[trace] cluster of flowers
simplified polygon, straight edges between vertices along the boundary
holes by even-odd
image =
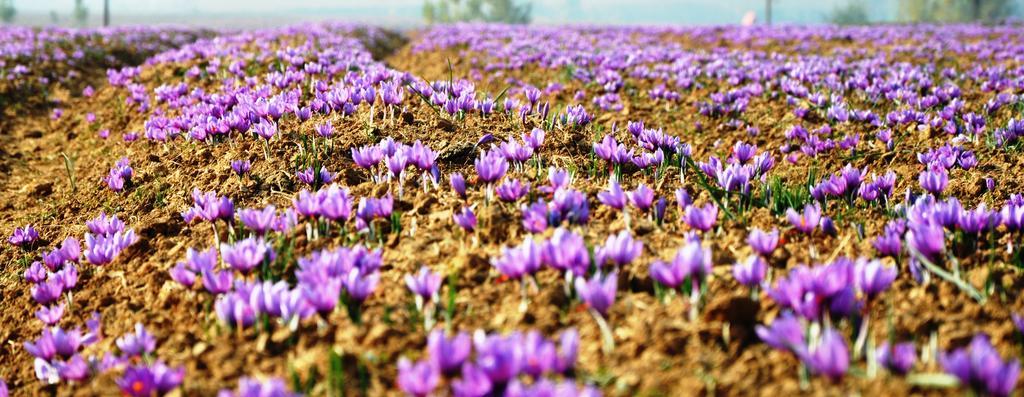
[[[85,247],[84,255],[89,262],[95,265],[100,266],[110,263],[124,250],[136,242],[138,238],[133,229],[126,229],[125,224],[115,216],[107,217],[104,211],[99,216],[86,222],[89,232],[85,234]]]
[[[489,334],[479,329],[471,336],[465,332],[449,336],[442,330],[434,330],[428,337],[426,358],[413,362],[403,357],[398,362],[398,387],[410,395],[417,396],[432,395],[445,378],[449,390],[452,395],[463,397],[480,397],[500,394],[518,396],[541,395],[578,396],[599,396],[600,392],[590,386],[578,387],[572,377],[579,344],[578,334],[573,328],[562,332],[557,342],[545,338],[539,331],[533,330],[524,334],[516,332],[507,335]],[[561,374],[563,378],[560,382],[551,378]],[[531,382],[524,382],[521,378],[530,378]]]
[[[351,149],[352,159],[358,167],[365,169],[371,174],[371,179],[375,181],[397,180],[400,186],[405,181],[405,170],[412,165],[421,172],[424,178],[429,178],[436,187],[440,175],[436,162],[438,154],[418,140],[411,145],[395,142],[393,138],[388,137],[376,144]]]
[[[373,44],[382,37],[375,28],[325,24],[316,26],[248,32],[220,37],[216,40],[204,40],[153,56],[143,68],[152,68],[167,64],[193,63],[208,65],[204,68],[192,66],[178,83],[163,83],[150,91],[144,83],[140,68],[126,68],[108,73],[109,82],[128,91],[127,103],[141,113],[153,112],[145,123],[143,135],[150,140],[165,142],[181,137],[198,141],[222,140],[232,134],[255,137],[269,142],[278,136],[282,119],[290,116],[304,122],[316,116],[336,113],[344,116],[353,115],[362,104],[372,108],[378,100],[393,109],[402,102],[404,95],[401,87],[410,83],[408,75],[388,69],[374,59],[356,36]],[[206,80],[222,79],[247,83],[237,85],[215,82],[216,90],[197,89]],[[333,132],[332,127],[317,128],[321,136],[329,137]],[[266,46],[248,47],[253,40],[265,42]],[[368,34],[354,34],[356,29],[365,30]],[[244,61],[237,56],[245,52]],[[311,95],[301,95],[308,89]]]
[[[317,251],[298,260],[299,267],[296,273],[297,284],[294,288],[284,281],[255,281],[235,276],[234,270],[246,276],[259,265],[273,262],[276,255],[272,246],[261,238],[252,237],[229,244],[222,244],[219,257],[214,247],[204,251],[188,250],[186,258],[170,270],[171,278],[186,288],[194,287],[197,274],[201,274],[202,285],[209,292],[216,295],[215,310],[221,321],[230,326],[242,328],[252,326],[258,317],[264,315],[277,320],[294,330],[300,321],[317,313],[326,316],[334,310],[343,292],[346,303],[356,305],[365,300],[373,293],[379,281],[379,269],[382,263],[381,250],[368,250],[361,245],[351,248],[343,247],[331,250]],[[217,269],[220,258],[229,269]]]
[[[35,261],[26,269],[24,276],[25,280],[33,284],[31,294],[36,303],[43,305],[36,313],[36,317],[46,325],[56,325],[63,316],[65,309],[64,302],[57,303],[66,291],[69,295],[71,291],[77,284],[79,276],[77,267],[81,254],[81,247],[79,241],[73,237],[69,237],[62,242],[61,246],[44,255],[42,263]]]
[[[130,165],[128,157],[121,157],[110,170],[107,176],[103,179],[109,189],[115,192],[121,192],[126,186],[130,186],[134,175],[134,170]]]
[[[756,145],[748,144],[742,141],[737,141],[734,146],[724,165],[716,156],[710,156],[708,162],[698,162],[697,166],[703,173],[716,182],[721,189],[728,192],[735,192],[747,197],[751,191],[751,181],[756,180],[764,181],[767,177],[768,172],[775,167],[775,158],[768,152],[759,153]]]
[[[144,57],[194,41],[202,33],[186,28],[137,26],[94,29],[72,29],[56,27],[37,28],[6,25],[0,34],[0,65],[0,78],[15,83],[21,90],[47,86],[52,83],[75,84],[79,81],[83,70],[90,67],[119,67],[134,62],[137,56]],[[123,57],[129,52],[133,57]]]
[[[867,169],[859,169],[848,164],[839,173],[828,176],[810,189],[811,195],[817,202],[824,203],[830,197],[844,199],[851,203],[857,197],[869,203],[880,199],[884,202],[888,202],[893,193],[897,175],[891,170],[880,176],[872,174],[872,180],[867,183]]]
[[[40,237],[36,229],[31,225],[25,225],[27,226],[15,228],[8,240],[11,245],[18,247],[28,248],[32,246]]]
[[[985,334],[977,334],[966,348],[957,349],[951,352],[940,356],[938,360],[945,371],[957,377],[962,384],[966,385],[981,394],[996,396],[1010,396],[1015,388],[1020,372],[1020,362],[1016,359],[1004,362]]]

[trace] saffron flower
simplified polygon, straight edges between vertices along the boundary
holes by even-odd
[[[434,361],[443,372],[450,375],[457,372],[470,355],[471,347],[471,340],[469,334],[464,332],[460,332],[450,337],[446,336],[444,330],[440,329],[435,329],[429,334],[427,342],[427,348],[430,359]]]
[[[795,209],[789,208],[786,213],[788,222],[792,225],[799,231],[805,234],[811,234],[818,225],[821,219],[821,207],[816,203],[805,205],[802,213],[798,213]]]
[[[712,202],[702,207],[691,206],[687,207],[684,216],[684,220],[691,228],[705,232],[706,232],[712,229],[717,221],[718,209]]]
[[[182,383],[184,376],[184,367],[173,369],[167,366],[161,361],[157,361],[150,365],[135,365],[127,367],[123,376],[116,381],[123,394],[134,397],[144,397],[167,394]]]
[[[733,266],[733,275],[739,284],[749,287],[755,287],[761,284],[766,276],[767,268],[767,264],[763,257],[756,255],[751,255],[741,263],[738,263]]]
[[[453,215],[454,221],[458,225],[467,232],[473,232],[477,225],[477,219],[471,207],[463,207],[461,210]]]
[[[222,243],[220,247],[221,252],[221,256],[228,265],[246,275],[265,261],[273,261],[275,254],[271,246],[260,238],[251,237],[236,242],[232,245]]]
[[[608,309],[614,304],[617,290],[617,271],[615,271],[604,277],[600,272],[595,273],[591,279],[586,279],[582,277],[577,277],[575,281],[575,288],[577,293],[582,301],[602,315],[606,317]]]
[[[499,151],[494,150],[484,152],[475,160],[475,168],[481,181],[488,184],[492,184],[499,180],[508,171],[508,163],[504,156],[501,155]]]
[[[441,378],[439,368],[431,362],[424,360],[413,363],[403,356],[398,363],[398,375],[397,382],[400,389],[409,395],[419,397],[425,397],[431,394],[435,388],[436,389],[440,382]]]
[[[643,243],[634,239],[631,233],[627,230],[623,230],[616,234],[607,237],[604,245],[597,249],[595,256],[595,262],[599,267],[608,262],[620,267],[627,265],[641,255],[643,248]]]
[[[39,235],[32,225],[28,225],[20,228],[16,228],[8,240],[10,244],[19,247],[25,247],[30,246],[39,239]]]
[[[459,196],[461,198],[466,199],[466,182],[464,176],[460,173],[454,173],[450,175],[450,183],[452,188]]]
[[[1009,396],[1013,391],[1017,382],[1020,370],[1020,364],[1018,360],[1004,361],[996,350],[991,344],[987,336],[983,334],[977,334],[973,339],[968,347],[954,350],[953,352],[940,355],[939,362],[945,371],[957,377],[963,385],[967,386],[979,393],[995,396]]]
[[[598,198],[601,203],[617,210],[621,210],[625,208],[627,200],[626,194],[622,190],[617,181],[611,181],[607,190],[598,193]]]
[[[773,228],[771,232],[765,232],[757,228],[751,229],[751,231],[746,240],[755,253],[765,257],[770,257],[776,248],[779,242],[779,231]]]
[[[844,339],[840,333],[832,328],[828,328],[824,332],[817,346],[814,350],[803,356],[803,361],[807,364],[809,369],[814,373],[826,376],[834,382],[840,380],[847,370],[849,366],[849,350]]]
[[[248,160],[233,160],[231,163],[231,168],[233,172],[241,178],[242,177],[250,172],[251,168],[251,162]]]
[[[423,266],[417,274],[406,274],[405,278],[405,282],[410,291],[426,300],[430,300],[435,298],[441,284],[441,276],[434,273],[427,267]]]
[[[876,349],[876,358],[879,363],[890,371],[897,374],[903,375],[909,372],[915,363],[917,356],[916,350],[914,344],[910,342],[899,343],[892,345],[888,342],[886,342]]]
[[[643,184],[640,184],[635,190],[628,193],[627,194],[628,199],[631,204],[642,212],[647,212],[652,206],[654,198],[654,192],[650,188]]]
[[[948,184],[948,173],[943,167],[930,167],[920,174],[918,179],[921,187],[926,191],[935,195],[940,195],[945,189]]]

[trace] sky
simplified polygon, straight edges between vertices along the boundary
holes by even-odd
[[[423,0],[124,0],[109,0],[114,24],[150,23],[163,22],[213,26],[278,25],[307,20],[346,20],[401,27],[422,25],[421,15]],[[762,21],[765,0],[532,0],[534,23],[545,24],[574,23],[603,24],[645,24],[710,25],[738,23],[745,13],[754,10]],[[831,11],[850,0],[774,0],[773,21],[780,23],[801,24],[825,23]],[[15,23],[39,25],[51,23],[51,12],[56,12],[58,23],[70,24],[74,0],[13,0],[20,16]],[[869,15],[873,21],[893,21],[899,0],[861,0],[867,5]],[[90,24],[99,23],[104,0],[83,0],[90,13]]]

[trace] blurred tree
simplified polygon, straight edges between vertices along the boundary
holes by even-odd
[[[1013,0],[902,0],[899,6],[899,19],[908,22],[962,22],[977,21],[990,22],[1002,20],[1014,14],[1015,9]]]
[[[829,17],[829,22],[839,25],[862,25],[870,23],[870,19],[867,12],[867,7],[863,0],[848,0],[844,6],[834,9]]]
[[[88,14],[88,8],[84,4],[84,0],[75,0],[75,7],[73,11],[73,16],[76,21],[80,26],[84,26],[87,22]]]
[[[446,23],[466,21],[489,22],[497,22],[515,24],[526,24],[531,21],[531,3],[517,4],[515,0],[438,0],[432,1],[428,0],[424,2],[423,15],[427,23]]]
[[[13,3],[13,0],[0,0],[0,20],[6,23],[11,23],[14,19],[16,15],[16,10]]]

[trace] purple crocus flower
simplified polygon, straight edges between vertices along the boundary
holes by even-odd
[[[245,328],[250,326],[255,323],[256,313],[255,309],[249,304],[247,297],[242,297],[237,291],[219,295],[216,300],[214,306],[217,317],[226,325],[235,328]]]
[[[477,219],[471,207],[463,207],[461,210],[453,215],[454,221],[463,229],[467,232],[473,232],[477,225]]]
[[[454,380],[451,384],[452,393],[456,397],[486,397],[491,391],[493,386],[491,381],[486,372],[471,363],[466,362],[462,367],[460,379]]]
[[[263,235],[268,231],[272,229],[273,224],[276,219],[276,209],[272,204],[262,209],[251,209],[247,208],[238,211],[239,219],[245,226],[259,235]]]
[[[39,235],[32,225],[28,225],[20,228],[16,228],[8,240],[10,244],[20,247],[24,247],[29,246],[39,239]]]
[[[539,149],[542,145],[544,141],[545,137],[545,130],[538,128],[533,128],[530,133],[523,135],[522,140],[527,144],[535,151]]]
[[[289,392],[284,381],[276,378],[272,378],[262,382],[248,377],[242,377],[239,381],[238,391],[222,390],[218,393],[218,397],[260,397],[264,396],[283,397],[298,397],[299,394]]]
[[[577,277],[575,281],[575,288],[578,295],[582,301],[602,315],[606,316],[608,310],[615,301],[615,297],[617,290],[617,282],[618,275],[616,270],[605,277],[598,270],[589,281],[582,277]]]
[[[61,379],[69,381],[82,382],[89,376],[89,366],[80,354],[76,354],[64,362],[58,361],[54,365]]]
[[[248,160],[233,160],[231,163],[231,167],[234,173],[240,177],[241,177],[249,173],[251,169],[251,162]]]
[[[379,272],[365,272],[358,268],[353,268],[344,280],[345,289],[349,297],[359,302],[365,301],[374,291],[379,281]]]
[[[179,262],[168,271],[172,279],[186,288],[191,288],[194,284],[196,276],[195,272],[187,268],[183,262]]]
[[[440,329],[435,329],[429,334],[427,342],[427,348],[430,359],[434,361],[444,373],[451,375],[460,368],[470,355],[471,347],[471,340],[469,334],[461,332],[449,338],[445,335],[445,331]]]
[[[608,236],[603,246],[597,249],[595,254],[596,260],[596,264],[600,267],[609,262],[617,266],[626,266],[642,254],[643,247],[643,243],[634,239],[631,233],[627,230],[623,230],[617,234]]]
[[[464,176],[460,173],[452,173],[450,176],[450,183],[452,188],[461,198],[466,199],[466,182]]]
[[[203,285],[206,290],[216,295],[223,294],[230,290],[232,283],[234,279],[231,271],[219,271],[211,269],[201,271]]]
[[[945,371],[957,377],[961,383],[980,393],[995,396],[1009,396],[1014,389],[1020,372],[1020,362],[1015,359],[1005,363],[990,342],[987,336],[983,334],[977,334],[968,347],[955,350],[950,353],[940,355],[939,362]]]
[[[580,341],[578,331],[574,328],[570,328],[563,331],[559,338],[559,342],[554,363],[554,370],[560,373],[566,373],[570,371],[575,367]]]
[[[423,266],[417,274],[407,274],[405,277],[405,282],[409,290],[427,300],[434,298],[441,285],[441,276],[434,273],[427,267]]]
[[[543,375],[552,369],[555,363],[556,349],[554,343],[548,340],[538,331],[532,330],[526,334],[523,340],[523,355],[524,359],[522,367],[522,371],[536,379],[541,379]]]
[[[603,204],[617,210],[621,210],[625,207],[627,200],[626,194],[623,191],[617,181],[611,181],[608,190],[603,191],[598,193],[598,200]]]
[[[647,212],[653,204],[654,196],[654,191],[645,185],[641,184],[633,191],[627,193],[627,198],[631,204],[642,212]]]
[[[1024,334],[1024,316],[1022,316],[1017,314],[1013,314],[1011,315],[1012,321],[1020,333]]]
[[[776,349],[794,352],[801,352],[804,348],[803,344],[805,340],[804,328],[798,319],[789,312],[785,312],[781,317],[775,319],[771,325],[767,327],[760,325],[755,326],[755,331],[759,338],[766,344]]]
[[[684,209],[692,205],[692,200],[689,194],[685,188],[681,187],[675,191],[675,196],[678,205],[680,209]]]
[[[154,353],[156,345],[156,339],[145,328],[141,323],[135,323],[135,332],[126,334],[116,340],[116,344],[121,352],[127,357],[141,357],[144,355]]]
[[[915,363],[917,356],[915,345],[911,342],[898,343],[892,346],[888,341],[876,349],[876,360],[883,366],[894,373],[902,375],[908,373]]]
[[[481,329],[473,334],[473,343],[476,354],[476,364],[488,377],[493,384],[503,384],[513,379],[520,373],[523,360],[522,337],[519,333],[513,333],[506,336],[485,334]]]
[[[358,148],[352,148],[351,152],[353,160],[358,167],[365,169],[369,169],[377,165],[384,158],[384,154],[378,145],[368,145]]]
[[[495,187],[500,200],[507,202],[514,202],[523,197],[530,191],[530,183],[523,183],[518,179],[509,179]]]
[[[50,280],[33,285],[31,289],[31,295],[36,302],[43,305],[49,304],[54,302],[61,297],[60,296],[63,291],[63,283],[55,279],[50,279]]]
[[[23,343],[25,350],[34,357],[45,361],[49,361],[57,355],[57,352],[52,329],[60,329],[57,327],[51,327],[53,328],[44,327],[40,337],[33,342],[27,341]]]
[[[501,256],[492,259],[491,264],[496,268],[505,276],[512,279],[519,279],[528,274],[532,274],[540,268],[541,262],[541,247],[530,236],[526,236],[521,244],[513,248],[503,247]]]
[[[618,150],[619,146],[614,137],[610,134],[606,134],[600,143],[593,143],[593,149],[596,155],[602,159],[608,161],[612,161]]]
[[[915,251],[926,258],[934,262],[939,259],[941,255],[945,250],[945,236],[942,226],[931,222],[916,222],[912,223],[908,222],[908,231],[906,237],[908,246]]]
[[[765,257],[770,257],[777,246],[779,241],[779,232],[777,229],[773,228],[771,232],[765,232],[758,228],[753,228],[747,238],[747,242],[756,253]]]
[[[711,270],[711,256],[710,249],[704,246],[698,241],[689,241],[677,251],[675,257],[670,265],[666,265],[659,260],[651,265],[651,275],[655,280],[669,288],[677,288],[688,277],[693,277],[695,282],[709,274]]]
[[[807,354],[803,359],[813,373],[824,375],[829,378],[834,382],[838,381],[846,372],[849,366],[849,351],[845,341],[840,333],[832,328],[828,328],[824,332],[816,349]]]
[[[36,318],[38,319],[48,326],[52,326],[57,324],[63,316],[65,308],[64,302],[53,306],[41,306],[35,313]]]
[[[324,123],[318,124],[315,128],[317,134],[322,137],[327,138],[331,137],[334,133],[334,129],[331,121],[329,120]]]
[[[705,232],[706,232],[712,229],[717,221],[718,209],[713,203],[709,203],[702,207],[690,206],[685,209],[684,220],[691,228]]]
[[[398,363],[398,375],[397,382],[400,389],[409,395],[419,397],[425,397],[431,394],[437,387],[441,380],[439,368],[431,362],[424,360],[413,363],[403,356]]]
[[[855,263],[854,272],[854,280],[857,287],[861,291],[866,295],[868,300],[872,299],[879,294],[889,288],[897,276],[897,268],[885,266],[878,259],[869,260],[862,258]]]
[[[551,238],[543,244],[541,258],[543,263],[552,268],[562,271],[570,271],[576,274],[580,275],[585,273],[590,264],[590,255],[582,237],[562,227],[555,230]]]
[[[271,246],[260,238],[251,237],[236,242],[232,245],[222,243],[220,248],[221,252],[221,256],[228,265],[244,274],[247,274],[266,260],[273,261],[275,254]]]
[[[655,209],[654,216],[656,221],[661,222],[665,219],[665,216],[667,208],[667,201],[665,197],[660,197],[655,205]]]
[[[918,179],[921,187],[926,191],[935,195],[940,195],[945,189],[948,183],[948,173],[943,167],[930,167],[920,174]]]
[[[761,284],[766,276],[767,268],[767,264],[763,257],[756,255],[751,255],[744,262],[733,265],[733,277],[741,284],[748,287],[754,287]]]
[[[102,211],[100,215],[86,222],[87,227],[91,233],[99,235],[111,235],[117,232],[125,230],[125,225],[123,221],[119,220],[116,215],[109,217]]]
[[[184,368],[171,369],[162,362],[158,361],[150,365],[135,365],[127,367],[123,376],[116,381],[123,394],[132,397],[147,397],[155,395],[164,395],[180,385],[184,377]]]
[[[348,188],[340,187],[335,184],[331,184],[328,188],[320,190],[318,193],[320,204],[319,209],[322,216],[332,221],[339,222],[343,222],[349,218],[352,210],[352,198],[349,192]]]
[[[786,213],[788,221],[799,231],[805,234],[811,234],[821,221],[821,209],[818,203],[806,204],[801,215],[793,208],[788,209]]]
[[[37,284],[46,281],[48,275],[47,270],[41,262],[35,261],[28,267],[24,273],[24,279],[30,283]]]
[[[497,150],[492,150],[483,152],[475,161],[475,168],[480,179],[485,183],[492,184],[499,180],[508,171],[508,163],[504,156]]]

